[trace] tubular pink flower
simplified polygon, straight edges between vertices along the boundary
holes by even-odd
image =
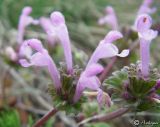
[[[50,45],[54,46],[57,40],[56,34],[52,32],[52,35],[48,33],[54,30],[55,29],[50,19],[43,17],[41,17],[39,21],[40,24],[43,29],[47,34],[47,39]]]
[[[149,69],[150,57],[150,44],[152,40],[152,39],[156,38],[156,37],[158,33],[159,32],[150,29],[150,28],[152,24],[152,20],[150,16],[146,14],[142,14],[141,16],[140,14],[136,20],[135,25],[138,32],[140,43],[140,48],[141,64],[141,70],[144,77],[148,77],[149,73]]]
[[[28,6],[26,7],[24,7],[21,14],[19,21],[18,27],[18,31],[17,42],[20,44],[23,42],[25,29],[28,25],[32,24],[37,25],[39,23],[38,20],[34,20],[31,16],[29,16],[32,11],[32,8]]]
[[[121,33],[117,31],[112,31],[110,32],[106,35],[106,36],[104,40],[101,40],[98,46],[92,55],[87,65],[87,67],[94,63],[97,63],[99,59],[104,58],[108,58],[116,56],[123,57],[124,57],[128,56],[129,52],[129,50],[127,49],[123,50],[119,55],[119,51],[117,47],[113,44],[111,43],[114,41],[123,37]]]
[[[138,10],[138,15],[143,14],[152,14],[156,12],[156,8],[155,7],[153,8],[150,7],[153,2],[153,0],[144,0],[141,6],[140,7],[139,12]]]
[[[72,57],[71,48],[69,36],[67,26],[66,26],[64,17],[60,12],[56,11],[57,12],[53,12],[51,15],[51,21],[55,28],[53,31],[54,34],[55,32],[58,37],[58,39],[59,39],[64,50],[65,59],[67,64],[67,69],[69,73],[72,73],[73,69],[72,61]]]
[[[103,71],[103,67],[99,64],[98,65],[98,60],[102,58],[107,58],[115,56],[125,57],[126,56],[129,54],[129,50],[123,50],[119,55],[118,50],[118,49],[114,44],[113,46],[112,42],[118,39],[122,38],[122,34],[120,32],[116,31],[112,31],[108,33],[104,40],[102,40],[94,52],[89,61],[86,68],[82,73],[77,84],[76,90],[74,98],[74,102],[77,102],[81,96],[84,90],[87,88],[89,89],[98,91],[97,100],[99,104],[103,101],[103,102],[109,106],[111,103],[111,99],[110,101],[109,95],[108,97],[106,93],[105,95],[105,98],[103,93],[103,92],[100,88],[101,83],[100,82],[97,76],[97,74],[101,73]],[[104,97],[106,100],[104,102]]]
[[[118,28],[118,24],[117,17],[114,10],[111,6],[107,6],[105,10],[106,14],[106,16],[102,17],[98,20],[98,24],[101,25],[107,24],[112,27],[112,30],[117,30]]]
[[[97,76],[95,76],[103,71],[103,67],[99,64],[92,64],[90,67],[86,68],[86,70],[82,72],[82,73],[79,80],[77,85],[75,94],[74,98],[74,102],[77,102],[80,98],[83,92],[86,88],[92,90],[96,91],[98,92],[97,96],[97,100],[100,106],[102,106],[102,104],[104,104],[108,106],[110,106],[112,102],[108,94],[103,92],[100,88],[101,83],[100,82]]]
[[[56,88],[56,89],[60,89],[61,88],[60,75],[56,66],[54,62],[50,56],[49,55],[46,49],[44,49],[44,48],[39,40],[35,39],[31,39],[26,41],[21,45],[21,52],[24,52],[24,53],[21,54],[25,54],[25,48],[27,49],[28,48],[34,49],[37,52],[32,55],[30,53],[30,57],[28,54],[28,59],[21,59],[19,60],[20,64],[24,67],[37,66],[43,67],[47,67],[53,81]]]
[[[103,67],[99,64],[92,64],[91,66],[85,69],[82,73],[80,77],[77,85],[75,94],[74,98],[74,102],[77,102],[81,96],[83,91],[87,88],[93,90],[98,90],[100,86],[101,83],[100,82],[97,76],[95,76],[103,71]]]

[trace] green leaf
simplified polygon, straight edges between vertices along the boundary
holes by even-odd
[[[137,97],[142,97],[146,95],[156,83],[156,81],[146,81],[142,79],[138,79],[135,77],[130,77],[129,79],[130,83],[129,87],[133,95]]]
[[[157,103],[151,100],[147,99],[144,98],[143,100],[142,98],[137,107],[137,111],[140,111],[138,112],[143,111],[150,110],[148,111],[153,112],[160,113],[160,103]]]
[[[119,70],[121,71],[116,71],[112,73],[112,76],[105,80],[103,85],[107,87],[112,88],[122,89],[122,84],[127,80],[128,80],[127,72],[123,69]]]
[[[88,115],[88,117],[93,115],[94,114],[98,112],[98,103],[95,101],[88,103],[84,103],[82,106],[83,112],[84,112],[87,117]]]
[[[3,109],[0,113],[0,127],[20,127],[20,119],[18,114],[16,110],[12,109]]]

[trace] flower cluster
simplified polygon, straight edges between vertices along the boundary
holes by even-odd
[[[97,76],[97,74],[101,73],[103,71],[103,67],[99,64],[98,63],[99,60],[103,58],[108,58],[116,56],[125,57],[129,54],[129,50],[123,50],[119,55],[118,50],[118,49],[112,42],[123,37],[121,33],[117,31],[110,31],[103,40],[101,40],[95,51],[93,53],[85,69],[82,73],[79,79],[77,86],[76,93],[74,99],[74,101],[77,101],[80,97],[85,88],[98,91],[98,95],[97,98],[98,102],[100,102],[103,92],[100,88],[101,84]],[[110,104],[110,100],[109,100],[106,102]]]
[[[120,32],[116,31],[110,31],[103,40],[102,39],[94,52],[91,57],[86,67],[82,73],[81,73],[76,86],[75,90],[75,94],[73,98],[73,103],[76,103],[80,98],[83,93],[84,90],[89,89],[95,91],[97,91],[97,99],[100,105],[102,104],[102,101],[109,106],[111,105],[111,100],[108,94],[104,92],[100,89],[101,83],[98,78],[97,75],[103,71],[103,66],[98,63],[99,60],[103,58],[108,58],[116,56],[122,57],[126,57],[129,53],[129,50],[123,50],[120,54],[117,47],[113,44],[111,43],[113,42],[123,37],[123,36]],[[24,67],[34,66],[47,67],[50,74],[52,78],[54,86],[58,92],[62,90],[64,85],[62,83],[61,77],[57,67],[51,57],[38,39],[30,39],[23,42],[20,49],[21,54],[23,54],[28,53],[27,57],[19,60],[20,64]],[[73,71],[72,56],[70,42],[68,31],[65,22],[64,16],[59,12],[53,12],[50,17],[50,19],[41,18],[40,20],[40,24],[42,24],[45,30],[50,38],[56,36],[63,48],[66,64],[67,71],[66,74],[68,75],[72,75]],[[34,53],[30,51],[35,49]],[[28,51],[29,51],[31,52],[29,54]]]
[[[122,33],[118,31],[118,24],[116,15],[114,10],[111,6],[107,6],[105,10],[106,12],[106,16],[99,19],[98,24],[102,25],[106,23],[112,27],[112,30],[101,40],[93,53],[90,58],[86,66],[82,72],[79,75],[77,74],[73,64],[71,46],[67,25],[66,26],[64,15],[60,12],[56,11],[51,14],[49,18],[42,17],[38,20],[35,20],[28,15],[31,13],[31,8],[27,7],[24,8],[19,22],[18,43],[21,43],[20,50],[19,54],[24,57],[19,60],[20,64],[24,67],[37,66],[43,67],[47,67],[48,70],[53,82],[56,94],[59,96],[67,96],[61,98],[66,100],[70,103],[74,104],[78,102],[82,96],[85,91],[92,91],[96,92],[97,100],[100,106],[104,105],[109,106],[113,103],[108,93],[102,89],[103,82],[100,81],[98,75],[102,73],[104,70],[103,66],[99,62],[100,59],[115,57],[125,57],[129,55],[129,51],[130,50],[126,49],[119,53],[119,49],[112,43],[123,37]],[[145,0],[138,13],[134,26],[138,34],[140,45],[140,62],[133,67],[131,66],[127,71],[129,85],[126,87],[126,91],[124,93],[125,98],[129,98],[130,94],[137,97],[134,93],[140,94],[141,90],[136,91],[138,89],[137,84],[141,87],[145,84],[149,86],[143,91],[143,96],[146,91],[156,93],[152,91],[159,89],[159,83],[157,71],[155,72],[151,69],[150,64],[150,45],[152,40],[157,37],[157,32],[151,29],[152,22],[152,18],[146,13],[152,13],[154,9],[150,9],[150,6],[153,0]],[[25,27],[31,23],[34,24],[39,24],[47,34],[47,40],[52,47],[55,43],[59,43],[62,46],[64,54],[65,62],[65,71],[58,69],[52,58],[49,54],[47,50],[42,44],[40,40],[36,39],[31,39],[23,41],[24,37],[24,33]],[[157,101],[157,94],[149,94],[149,97]],[[153,75],[156,75],[156,78],[152,79]],[[70,92],[72,92],[71,96],[67,95]],[[133,94],[128,93],[128,88],[131,93]],[[135,85],[137,87],[136,90],[134,89]],[[66,90],[72,90],[67,92]]]

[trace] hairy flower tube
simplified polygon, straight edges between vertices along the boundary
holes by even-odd
[[[50,19],[48,18],[42,17],[39,19],[39,23],[45,32],[46,32],[47,36],[47,40],[51,46],[54,46],[57,40],[56,34],[53,33],[54,28],[55,29]],[[50,32],[52,31],[52,35],[48,33]]]
[[[138,33],[140,44],[140,48],[141,64],[141,71],[144,78],[146,78],[149,76],[149,72],[150,56],[150,46],[152,39],[156,38],[156,37],[158,33],[158,32],[151,29],[150,28],[152,24],[152,20],[150,16],[146,14],[141,14],[143,15],[139,15],[136,20],[135,25],[136,29]]]
[[[25,7],[24,7],[20,16],[18,27],[18,33],[17,40],[18,44],[21,44],[24,40],[24,38],[25,28],[31,24],[37,25],[39,22],[39,21],[34,19],[30,16],[29,16],[32,11],[32,8],[28,6],[27,6]]]
[[[138,10],[138,15],[143,14],[152,14],[156,12],[156,8],[154,7],[152,8],[150,7],[153,2],[153,0],[144,0],[141,6],[140,7],[139,12]]]
[[[43,67],[47,67],[52,79],[54,83],[54,85],[58,91],[61,88],[60,75],[58,70],[54,62],[50,56],[47,51],[42,45],[40,41],[36,39],[28,39],[30,40],[26,40],[21,46],[21,50],[22,48],[21,52],[25,52],[23,53],[25,54],[26,49],[30,48],[36,51],[37,52],[32,55],[31,53],[29,57],[28,55],[28,58],[24,59],[20,59],[19,61],[20,63],[23,67],[38,66]]]
[[[67,27],[65,23],[65,19],[63,15],[60,12],[56,11],[52,13],[50,17],[51,17],[51,21],[54,27],[54,29],[50,32],[51,36],[56,34],[56,35],[60,41],[61,44],[63,48],[66,62],[67,66],[67,69],[68,73],[72,73],[73,71],[72,58],[71,47],[70,42],[69,35]]]
[[[75,102],[78,101],[81,96],[83,91],[87,88],[89,89],[98,91],[97,99],[100,105],[101,105],[100,103],[102,102],[103,98],[103,92],[100,88],[101,84],[97,76],[97,74],[101,73],[103,71],[103,67],[99,64],[98,65],[98,61],[102,58],[108,58],[116,56],[125,57],[129,54],[129,50],[123,50],[119,55],[118,51],[118,48],[114,45],[110,43],[114,41],[123,37],[121,33],[117,31],[112,31],[110,32],[109,32],[105,38],[105,39],[102,40],[94,52],[89,61],[85,69],[82,73],[80,77],[78,82],[74,99]],[[108,107],[111,103],[111,100],[110,100],[108,95],[107,94],[107,99],[106,104],[108,104]]]
[[[103,17],[102,17],[98,20],[98,24],[101,25],[107,24],[107,25],[111,26],[112,30],[117,30],[118,28],[118,23],[116,14],[114,10],[111,6],[107,6],[105,9],[105,13],[107,14]]]

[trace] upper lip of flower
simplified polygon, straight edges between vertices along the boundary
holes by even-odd
[[[104,58],[109,58],[115,56],[125,57],[128,56],[129,52],[128,48],[127,50],[123,50],[120,54],[118,53],[119,51],[117,47],[113,44],[110,42],[112,42],[123,37],[121,33],[117,31],[112,31],[110,32],[106,35],[105,39],[104,39],[100,42],[98,46],[92,55],[87,65],[87,67],[93,63],[97,63],[99,59]]]
[[[136,28],[138,32],[138,34],[140,38],[144,38],[146,40],[151,40],[155,38],[157,36],[158,32],[151,29],[150,28],[152,25],[152,19],[149,15],[145,14],[142,14],[138,16],[135,23]]]

